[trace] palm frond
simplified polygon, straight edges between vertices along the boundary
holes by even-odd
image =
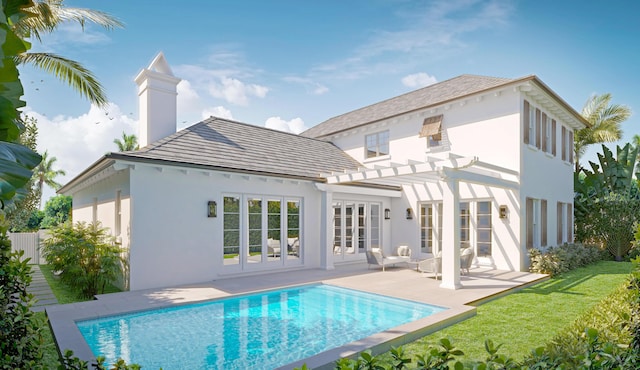
[[[23,18],[13,25],[13,29],[21,38],[34,37],[41,43],[41,33],[51,33],[57,26],[56,18],[49,4],[45,2],[34,2],[33,6],[25,10],[34,15],[32,16]]]
[[[68,84],[91,102],[99,107],[105,107],[108,101],[106,95],[102,86],[92,72],[83,67],[80,63],[51,53],[24,53],[16,56],[16,64],[30,64],[47,72],[53,74],[62,81]]]
[[[108,30],[112,30],[116,28],[124,28],[124,23],[107,13],[101,11],[82,8],[58,8],[57,15],[61,21],[74,21],[79,23],[84,29],[84,26],[87,21],[91,22]]]
[[[61,0],[44,0],[42,1],[35,1],[33,6],[25,10],[36,16],[25,18],[13,25],[13,30],[24,38],[30,36],[35,38],[41,42],[41,34],[53,32],[61,23],[68,22],[77,22],[84,29],[86,23],[91,22],[108,30],[112,30],[116,28],[123,28],[124,24],[116,18],[102,11],[80,8],[68,8],[64,7]]]

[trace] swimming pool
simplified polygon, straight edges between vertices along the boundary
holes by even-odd
[[[445,308],[326,285],[311,285],[212,301],[76,322],[77,326],[94,354],[105,356],[108,363],[113,363],[119,357],[148,369],[249,369],[271,369],[291,363],[395,327],[441,312]]]

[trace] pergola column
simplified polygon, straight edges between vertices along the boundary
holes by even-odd
[[[333,252],[333,193],[329,191],[321,191],[321,209],[320,236],[321,258],[321,268],[328,270],[334,269]]]
[[[442,244],[442,279],[441,288],[454,289],[458,289],[462,287],[460,280],[460,207],[459,180],[455,178],[445,177],[443,189]]]

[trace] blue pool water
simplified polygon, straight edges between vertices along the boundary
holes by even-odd
[[[141,365],[145,369],[272,369],[419,319],[444,310],[444,308],[326,285],[306,286],[200,303],[77,322],[79,329],[95,355],[104,355],[110,364],[118,358]]]

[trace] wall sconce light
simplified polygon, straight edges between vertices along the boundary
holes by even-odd
[[[213,218],[217,217],[217,205],[215,201],[208,201],[208,212],[207,214],[209,218]]]
[[[506,205],[500,205],[499,208],[499,218],[504,219],[506,219],[508,216],[508,209]]]
[[[384,211],[384,217],[386,220],[390,219],[390,209],[386,208]]]
[[[411,208],[407,208],[406,211],[406,219],[412,219],[413,217],[412,210]]]

